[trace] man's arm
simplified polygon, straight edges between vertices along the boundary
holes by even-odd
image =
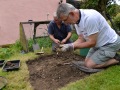
[[[60,44],[60,41],[59,40],[54,38],[54,36],[50,34],[49,36],[51,40],[57,44]]]
[[[57,44],[60,44],[60,41],[59,40],[54,38],[54,22],[52,20],[49,24],[48,30],[49,36],[50,39]]]
[[[68,34],[66,38],[65,37],[66,41],[69,40],[72,34],[71,32],[68,32]]]
[[[72,51],[79,48],[85,48],[94,47],[96,45],[98,33],[94,34],[93,34],[89,36],[87,41],[84,41],[83,38],[80,37],[73,43],[60,45],[61,49],[61,51],[65,52],[68,51]]]
[[[94,47],[96,45],[98,33],[94,33],[96,34],[93,34],[89,36],[88,35],[88,39],[89,40],[85,41],[84,40],[80,35],[79,38],[73,43],[74,49],[81,48],[88,48],[86,47],[90,48],[88,47]]]
[[[62,44],[66,43],[67,40],[69,40],[72,34],[71,32],[68,32],[68,34],[66,38],[61,41],[61,45]]]

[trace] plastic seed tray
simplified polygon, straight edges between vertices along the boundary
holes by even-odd
[[[20,67],[20,60],[10,60],[12,61],[8,61],[3,65],[2,70],[5,71],[9,71],[18,70]]]
[[[5,60],[0,60],[0,67],[2,67],[4,63]]]

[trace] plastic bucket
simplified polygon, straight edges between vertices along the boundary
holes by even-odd
[[[82,48],[84,49],[80,49],[80,55],[82,56],[86,56],[87,55],[90,48]]]

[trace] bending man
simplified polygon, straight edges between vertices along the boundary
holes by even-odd
[[[71,28],[70,25],[66,25],[63,23],[62,22],[62,21],[57,18],[56,11],[53,16],[54,20],[50,22],[48,29],[49,36],[52,41],[53,41],[52,46],[52,51],[56,52],[54,51],[56,51],[56,47],[60,44],[62,44],[71,43],[70,38],[72,34],[71,32]]]
[[[75,24],[75,26],[77,33],[79,36],[77,40],[71,44],[67,44],[61,45],[61,50],[65,52],[66,51],[75,50],[73,49],[87,48],[91,48],[88,53],[85,60],[85,66],[89,68],[100,68],[108,66],[114,64],[118,63],[119,61],[114,58],[116,54],[116,53],[120,48],[120,37],[116,34],[115,30],[112,29],[109,25],[105,19],[100,13],[95,10],[91,9],[80,9],[80,10],[75,8],[75,7],[70,4],[66,3],[61,3],[57,9],[57,14],[58,18],[59,18],[67,24]]]

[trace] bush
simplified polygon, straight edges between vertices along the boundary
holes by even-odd
[[[120,13],[118,13],[114,19],[114,22],[117,29],[118,30],[120,31]]]
[[[46,47],[44,48],[50,47],[51,49],[52,45],[52,40],[48,37],[43,37],[35,39],[36,41],[36,43],[38,43],[41,49],[41,47]],[[28,40],[28,45],[29,51],[33,51],[33,47],[31,46],[34,44],[33,39],[29,39],[31,40]],[[76,33],[74,32],[76,31],[73,31],[71,39],[73,41],[77,40],[78,37]]]
[[[116,16],[120,11],[120,6],[117,4],[112,4],[108,6],[107,9],[107,13],[109,13],[112,18]]]
[[[22,45],[21,47],[20,41],[16,41],[15,43],[11,45],[7,48],[0,48],[0,59],[7,59],[11,56],[16,53],[19,53],[22,49]]]
[[[10,48],[0,48],[0,59],[4,59],[8,58],[13,54]]]
[[[78,38],[78,36],[74,30],[71,37],[71,39],[73,42],[77,40]]]
[[[20,41],[17,41],[13,44],[9,46],[11,47],[7,48],[0,48],[0,59],[6,59],[10,57],[14,54],[16,53],[20,53],[23,49],[21,45]],[[38,43],[40,47],[41,48],[42,47],[46,47],[44,48],[49,47],[53,46],[52,45],[52,42],[49,37],[44,37],[36,39],[36,43]],[[33,43],[34,45],[33,39],[29,39],[28,41],[28,45],[29,51],[33,51]],[[74,41],[78,38],[77,33],[76,35],[75,30],[72,35],[71,40]]]

